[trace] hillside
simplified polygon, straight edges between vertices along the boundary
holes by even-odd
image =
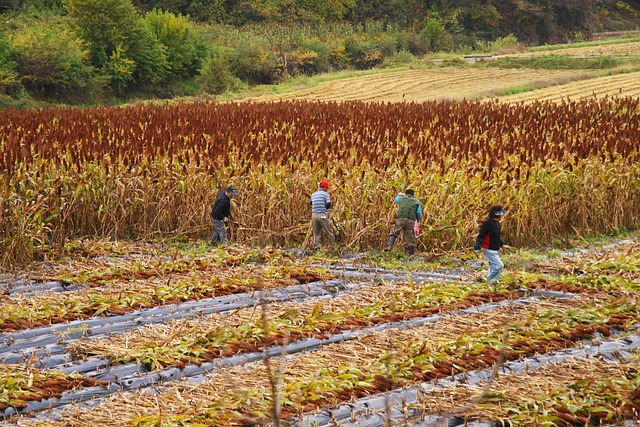
[[[490,2],[467,0],[463,2],[399,0],[393,2],[356,0],[267,0],[261,1],[239,0],[218,2],[151,0],[4,0],[0,8],[0,106],[35,107],[54,104],[81,105],[120,104],[142,99],[172,99],[188,96],[218,95],[245,90],[261,85],[274,85],[326,73],[374,70],[405,64],[418,68],[415,64],[435,56],[485,55],[491,52],[501,53],[506,45],[514,52],[527,47],[559,43],[573,46],[600,38],[601,32],[636,32],[640,8],[637,3],[607,0]],[[614,67],[608,59],[603,64],[584,64],[583,69]],[[466,91],[463,97],[486,96],[487,90],[478,95]],[[534,68],[561,69],[566,67],[554,65]],[[624,56],[630,53],[620,50],[609,55]],[[507,84],[527,85],[527,79]],[[505,65],[501,68],[529,68]],[[530,56],[542,55],[533,49]],[[567,50],[563,55],[578,55]]]
[[[624,57],[627,62],[640,61],[640,40],[614,44],[599,44],[565,48],[551,47],[546,50],[539,48],[519,53],[483,58],[485,62],[473,65],[449,66],[436,66],[431,62],[424,63],[420,69],[384,70],[374,74],[364,73],[360,76],[323,81],[312,87],[299,88],[285,93],[271,94],[267,92],[244,98],[256,101],[269,101],[290,99],[332,101],[359,100],[385,102],[421,102],[446,99],[453,100],[471,99],[498,100],[506,102],[529,102],[537,99],[544,100],[580,99],[586,97],[636,97],[640,96],[640,72],[634,67],[623,68],[606,71],[591,69],[510,69],[486,67],[492,60],[509,58],[530,59],[545,57],[591,59],[617,57]]]

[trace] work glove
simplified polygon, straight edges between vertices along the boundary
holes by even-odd
[[[227,217],[226,216],[223,220],[224,223],[228,223],[229,222],[229,218]]]
[[[480,254],[480,250],[478,249],[474,249],[474,252],[476,256],[479,256]]]

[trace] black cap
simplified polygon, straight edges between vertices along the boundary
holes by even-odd
[[[226,191],[231,195],[233,196],[237,196],[237,191],[235,187],[233,186],[229,186]]]
[[[508,211],[504,209],[501,205],[495,205],[493,206],[492,206],[489,212],[490,218],[494,218],[505,215]]]
[[[404,194],[411,195],[413,196],[414,194],[414,190],[412,189],[408,189],[404,192],[406,193]]]

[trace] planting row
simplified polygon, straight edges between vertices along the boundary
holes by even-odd
[[[511,362],[503,362],[491,369],[470,372],[404,389],[379,394],[301,417],[293,426],[298,427],[314,426],[321,427],[384,427],[390,425],[409,425],[419,427],[457,426],[492,427],[503,425],[542,425],[577,426],[607,424],[625,420],[630,424],[639,410],[637,388],[639,380],[636,369],[639,356],[640,336],[636,335],[574,349],[564,350]]]
[[[516,360],[573,347],[586,341],[627,331],[634,332],[637,325],[638,303],[630,298],[621,299],[609,296],[584,296],[560,300],[531,302],[527,305],[510,305],[487,312],[460,316],[442,316],[440,321],[420,327],[402,330],[393,329],[359,336],[357,340],[351,340],[321,347],[317,351],[290,358],[232,368],[220,368],[197,380],[197,385],[186,383],[167,386],[154,396],[143,393],[111,397],[104,404],[90,410],[66,411],[61,422],[50,422],[54,425],[83,425],[89,420],[97,424],[107,422],[113,413],[118,413],[121,425],[152,425],[157,422],[228,425],[245,425],[250,422],[258,423],[271,418],[276,406],[282,418],[291,418],[301,413],[334,406],[339,403],[385,391],[491,367],[501,359]],[[272,387],[275,380],[278,393]]]
[[[553,318],[554,328],[543,326],[532,336],[521,333],[502,355],[515,360],[530,355],[572,346],[576,342],[633,328],[638,310],[634,301],[633,283],[629,280],[634,268],[636,243],[631,241],[590,257],[585,254],[573,256],[574,265],[583,271],[578,275],[551,278],[524,272],[507,274],[505,285],[491,291],[482,283],[444,282],[433,285],[428,282],[460,277],[461,271],[441,269],[437,272],[398,270],[342,262],[325,267],[321,265],[299,266],[298,271],[318,272],[343,279],[235,295],[142,310],[125,316],[114,316],[3,335],[3,362],[8,363],[25,363],[32,368],[48,368],[53,375],[81,373],[84,377],[109,383],[97,383],[58,395],[45,395],[37,391],[24,395],[12,394],[18,405],[7,404],[5,415],[19,412],[30,413],[124,390],[130,390],[184,377],[198,378],[207,372],[282,354],[321,349],[327,345],[362,339],[373,334],[390,334],[390,330],[419,329],[424,325],[446,323],[447,313],[457,316],[493,310],[514,305],[541,304],[533,299],[518,299],[517,290],[558,297],[571,296],[542,289],[567,290],[570,283],[576,291],[588,293],[570,298],[577,306],[556,301],[561,312],[568,312],[566,321],[554,313],[534,310],[524,324],[529,325],[541,316]],[[430,359],[431,373],[424,368],[411,371],[411,378],[388,378],[391,383],[435,379],[447,369],[450,374],[478,367],[467,363],[468,355],[456,356],[455,352],[435,361]],[[488,363],[497,347],[492,345],[473,354]],[[227,267],[237,273],[263,267],[260,263]],[[491,343],[493,339],[469,334],[469,342]],[[546,263],[560,273],[564,258]],[[369,278],[374,283],[346,282],[348,278]],[[109,261],[102,271],[110,271],[109,263],[127,265],[118,259]],[[619,298],[614,301],[602,291],[615,291]],[[274,303],[306,297],[314,301]],[[406,338],[406,343],[420,343],[418,335]],[[138,268],[122,268],[122,278]],[[202,261],[187,263],[197,270]],[[86,277],[86,273],[75,273],[71,269],[65,273]],[[620,257],[620,263],[612,264],[614,255]],[[583,309],[585,304],[593,305],[593,311]],[[106,277],[105,273],[97,272],[94,277]],[[69,390],[79,385],[69,382]],[[125,334],[105,336],[107,332]],[[198,315],[198,322],[188,320]],[[429,347],[428,354],[438,352]],[[365,389],[365,395],[376,391]],[[621,281],[611,280],[618,275]]]

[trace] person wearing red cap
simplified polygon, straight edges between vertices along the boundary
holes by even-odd
[[[325,179],[319,183],[319,189],[310,196],[310,204],[312,207],[312,226],[314,237],[314,250],[319,250],[322,233],[323,230],[333,245],[335,242],[335,236],[333,231],[331,222],[328,215],[328,210],[331,206],[331,200],[327,191],[329,188],[329,184]]]

